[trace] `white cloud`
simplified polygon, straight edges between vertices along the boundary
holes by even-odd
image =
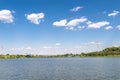
[[[110,23],[106,21],[103,21],[95,23],[91,22],[87,23],[89,29],[90,28],[94,28],[95,29],[103,27],[110,24]]]
[[[29,50],[33,49],[30,47],[25,48],[28,50]]]
[[[9,50],[14,51],[20,51],[31,50],[33,48],[29,47],[22,47],[18,48],[12,48]]]
[[[78,26],[77,28],[80,30],[84,29],[86,27],[84,26]]]
[[[32,21],[30,22],[36,24],[40,24],[41,20],[44,19],[45,14],[43,13],[31,13],[33,14],[28,14],[24,15],[28,18],[26,19]]]
[[[13,20],[14,18],[12,14],[13,13],[15,13],[9,10],[0,10],[0,21],[4,23],[11,23],[15,20]]]
[[[119,47],[119,45],[113,45],[113,47]]]
[[[112,26],[109,26],[105,27],[105,30],[113,29],[113,27]]]
[[[53,47],[47,46],[43,46],[44,49],[49,49]]]
[[[61,43],[57,43],[54,45],[59,46],[61,45]]]
[[[71,9],[70,10],[70,11],[75,12],[76,12],[82,8],[84,7],[76,6],[78,7],[75,7]]]
[[[113,12],[108,14],[108,16],[113,16],[113,17],[118,15],[120,12],[119,11],[115,11],[115,9]]]
[[[91,41],[93,42],[81,43],[77,44],[73,44],[68,46],[62,45],[64,46],[57,46],[54,44],[50,46],[45,46],[37,48],[33,48],[30,50],[25,49],[28,47],[13,48],[12,49],[6,48],[1,52],[4,54],[9,54],[7,53],[12,54],[26,54],[41,55],[55,55],[60,54],[73,53],[74,54],[83,52],[87,53],[86,52],[98,51],[102,50],[107,47],[113,46],[117,46],[115,47],[119,46],[120,42],[119,44],[119,41],[116,41],[115,44],[105,45],[109,43],[106,43],[105,43],[97,41]],[[112,42],[108,42],[110,43]],[[118,45],[115,45],[116,44]]]
[[[83,17],[75,19],[69,21],[67,24],[67,26],[71,27],[79,25],[79,24],[84,22],[87,21],[87,18]]]
[[[58,21],[53,22],[53,25],[56,26],[62,26],[73,27],[79,25],[79,24],[84,22],[88,20],[86,19],[88,18],[83,17],[79,18],[73,19],[68,22],[67,21],[66,19],[65,19]]]
[[[78,30],[74,27],[66,27],[67,30],[75,31]]]
[[[64,27],[69,30],[73,30],[76,31],[78,29],[83,29],[84,27],[79,25],[82,23],[82,24],[87,21],[87,18],[83,17],[80,18],[73,19],[69,21],[68,21],[65,19],[58,21],[53,22],[54,27],[55,26]]]
[[[92,23],[91,21],[87,21],[86,24],[88,25]]]
[[[90,42],[90,44],[100,45],[104,43],[98,42]]]
[[[24,50],[23,48],[12,48],[9,50],[13,51],[17,51]]]
[[[69,21],[65,19],[58,21],[53,22],[54,27],[55,26],[59,26],[64,27],[68,30],[76,31],[77,30],[82,30],[86,28],[85,26],[87,26],[89,28],[97,29],[102,27],[106,27],[104,29],[106,30],[113,29],[113,27],[108,25],[111,23],[107,21],[93,22],[90,21],[85,17],[84,16],[80,18],[76,18]]]
[[[66,26],[67,20],[66,19],[62,19],[64,20],[56,21],[52,24],[55,26]]]
[[[74,27],[68,27],[69,30],[74,30]]]
[[[118,24],[117,29],[120,30],[120,25],[119,26]]]

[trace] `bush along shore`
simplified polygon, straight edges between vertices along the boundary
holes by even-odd
[[[101,51],[92,52],[86,53],[75,54],[69,53],[71,54],[56,55],[12,55],[8,54],[4,55],[0,54],[0,59],[9,59],[22,58],[61,58],[74,57],[120,57],[120,47],[109,47],[111,48],[106,48]]]

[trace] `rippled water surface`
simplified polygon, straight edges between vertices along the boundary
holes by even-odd
[[[30,58],[31,59],[0,59],[0,80],[120,80],[120,58],[38,58],[34,59]]]

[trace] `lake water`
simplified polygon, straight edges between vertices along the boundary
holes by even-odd
[[[0,80],[120,80],[120,58],[34,58],[36,59],[31,58],[29,59],[0,59]]]

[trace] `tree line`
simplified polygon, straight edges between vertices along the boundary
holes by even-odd
[[[97,56],[120,56],[120,47],[109,47],[111,48],[106,48],[101,51],[91,52],[87,53],[83,53],[80,55],[85,56],[94,56],[92,57]]]
[[[0,57],[2,59],[8,59],[21,58],[57,58],[61,57],[59,58],[70,57],[98,57],[111,56],[120,56],[120,47],[108,47],[110,48],[106,48],[101,51],[98,51],[86,53],[74,54],[70,53],[61,55],[12,55],[8,54],[4,55],[1,54]]]

